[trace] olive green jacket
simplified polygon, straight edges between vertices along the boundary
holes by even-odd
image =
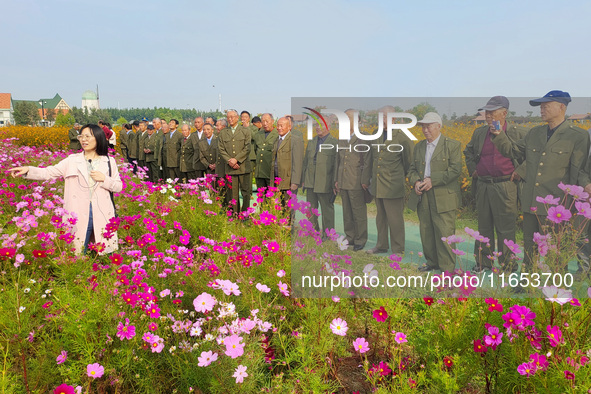
[[[148,132],[146,131],[138,134],[138,157],[137,155],[138,160],[140,160],[145,161],[146,157],[146,154],[144,153],[145,145],[146,140],[148,136]]]
[[[382,139],[365,142],[371,145],[369,164],[364,167],[362,178],[362,183],[370,186],[370,193],[377,198],[404,198],[406,193],[405,184],[406,180],[413,156],[413,144],[409,137],[400,130],[395,130],[392,134],[392,139],[384,143]]]
[[[304,156],[304,141],[299,135],[289,132],[279,146],[279,136],[275,141],[272,153],[271,161],[272,165],[270,174],[271,184],[275,186],[275,179],[274,166],[275,160],[277,160],[278,172],[278,176],[282,181],[276,186],[281,190],[287,190],[291,188],[291,184],[295,184],[299,186],[301,182],[302,167]]]
[[[177,128],[173,135],[172,130],[167,133],[165,142],[166,158],[166,164],[168,168],[175,168],[180,167],[181,151],[181,147],[184,137],[179,129]]]
[[[442,134],[432,155],[430,164],[431,172],[430,176],[438,214],[451,211],[460,207],[461,203],[461,194],[460,190],[459,179],[462,169],[462,158],[461,143]],[[413,189],[410,195],[408,206],[411,210],[416,210],[419,201],[419,197],[414,190],[414,186],[416,182],[424,179],[425,165],[426,165],[425,158],[427,143],[426,139],[417,143],[414,148],[413,157],[408,175],[409,183]]]
[[[152,153],[145,153],[145,162],[157,162],[159,159],[158,152],[160,152],[162,142],[161,137],[158,136],[156,132],[155,132],[145,140],[145,149],[149,149]]]
[[[590,140],[588,132],[565,121],[557,129],[549,140],[547,140],[548,125],[537,126],[531,129],[524,138],[518,141],[513,141],[507,137],[506,133],[502,132],[497,136],[492,136],[492,141],[500,152],[507,157],[518,160],[524,160],[524,165],[520,166],[523,171],[522,177],[525,181],[521,198],[523,212],[531,212],[531,208],[535,208],[537,215],[548,215],[544,204],[536,201],[537,196],[543,197],[550,195],[561,198],[565,193],[558,187],[559,183],[574,185],[586,186],[591,180],[586,168],[589,154]]]
[[[251,132],[249,128],[238,125],[233,135],[231,127],[228,127],[222,130],[218,137],[218,146],[221,163],[223,167],[223,171],[217,173],[227,175],[239,175],[246,174],[251,172],[251,164],[249,159],[251,142]],[[240,166],[237,170],[229,166],[228,162],[231,158],[235,158]]]
[[[199,142],[199,160],[206,172],[207,173],[217,173],[218,159],[218,139],[214,134],[212,137],[211,144],[208,144],[207,138],[203,137]],[[210,164],[216,164],[216,170],[212,171],[209,167]]]
[[[323,144],[327,147],[321,150],[316,154],[316,148],[319,136],[315,136],[312,140],[308,142],[305,153],[301,178],[305,188],[311,188],[316,193],[332,193],[334,188],[334,184],[336,164],[336,149],[338,140],[329,134]],[[328,149],[328,145],[332,145],[332,149]],[[316,163],[314,163],[314,159],[315,153],[316,157]]]
[[[68,134],[69,138],[69,149],[72,150],[78,151],[82,149],[80,141],[78,139],[79,133],[75,128],[71,128],[73,129],[70,129]]]
[[[371,157],[369,149],[365,152],[366,145],[370,146],[371,142],[361,140],[354,134],[349,141],[345,140],[338,140],[339,149],[337,153],[337,161],[335,173],[335,183],[338,184],[338,188],[344,190],[362,190],[362,174],[364,167],[371,167]]]
[[[193,137],[192,139],[193,134],[191,134],[186,140],[183,136],[181,143],[180,166],[180,171],[185,173],[194,171],[194,165],[193,167],[195,152],[193,142]]]
[[[132,159],[137,159],[138,157],[138,151],[139,147],[138,142],[138,134],[132,130],[128,135],[128,154],[131,160]]]
[[[254,133],[252,140],[254,144],[255,160],[256,158],[254,174],[255,178],[271,179],[274,165],[272,159],[274,147],[279,136],[277,131],[275,128],[267,134],[263,129]]]

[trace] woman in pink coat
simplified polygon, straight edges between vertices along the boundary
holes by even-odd
[[[23,167],[16,167],[9,170],[13,177],[23,175],[28,179],[37,180],[46,180],[54,178],[64,177],[65,181],[64,198],[64,209],[77,217],[74,243],[77,253],[82,252],[86,253],[89,242],[104,243],[106,248],[100,253],[110,253],[118,248],[118,239],[116,233],[109,239],[103,238],[103,233],[110,219],[115,216],[115,210],[110,193],[122,191],[122,185],[115,159],[108,156],[108,143],[103,129],[96,125],[88,125],[83,126],[78,137],[83,148],[83,152],[71,155],[54,166],[43,168],[29,166]]]

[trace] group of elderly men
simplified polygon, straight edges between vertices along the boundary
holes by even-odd
[[[342,199],[343,219],[346,238],[355,251],[363,249],[368,238],[367,211],[364,194],[370,192],[376,202],[377,244],[366,253],[386,253],[389,249],[400,256],[404,253],[405,233],[403,214],[405,199],[405,183],[407,178],[412,189],[408,204],[409,208],[417,211],[420,224],[420,233],[426,264],[418,269],[423,272],[437,270],[452,272],[457,264],[452,243],[441,239],[455,235],[455,219],[461,203],[459,180],[462,169],[461,143],[442,134],[442,119],[436,112],[427,113],[420,122],[425,139],[413,145],[408,136],[399,129],[394,130],[389,140],[384,132],[383,144],[373,144],[367,149],[354,149],[356,145],[364,143],[353,132],[353,110],[347,110],[351,123],[351,138],[338,141],[318,127],[318,135],[308,143],[302,178],[303,187],[313,207],[321,206],[322,232],[334,227],[333,195],[340,192]],[[515,241],[519,199],[522,207],[525,251],[525,269],[532,269],[532,257],[535,250],[534,233],[539,231],[548,214],[546,205],[537,201],[537,197],[565,195],[557,186],[561,183],[581,186],[591,194],[590,161],[590,133],[565,121],[566,108],[571,99],[567,92],[551,91],[542,98],[530,100],[531,106],[541,106],[541,117],[546,124],[529,129],[506,122],[510,101],[504,96],[494,96],[480,111],[485,111],[487,124],[476,129],[463,153],[475,190],[478,231],[488,242],[476,241],[474,250],[476,265],[471,271],[492,270],[496,259],[504,271],[515,272],[517,268],[513,254],[504,241]],[[589,272],[588,259],[579,259],[579,272]],[[380,112],[396,112],[393,108],[385,107]],[[319,148],[331,145],[340,147],[333,150]],[[395,143],[398,149],[387,149]],[[315,169],[316,177],[308,175]]]
[[[288,190],[297,190],[301,168],[303,149],[303,138],[300,132],[292,142],[291,121],[288,117],[279,118],[276,127],[273,116],[268,113],[252,119],[249,111],[243,111],[240,115],[234,110],[228,110],[226,119],[217,121],[215,126],[212,118],[197,117],[194,121],[194,133],[188,124],[183,124],[178,131],[179,123],[175,118],[166,123],[157,117],[150,122],[146,119],[124,126],[120,135],[120,146],[122,154],[130,162],[147,169],[148,179],[153,182],[169,178],[187,181],[204,177],[208,174],[214,174],[221,178],[231,179],[231,184],[227,185],[224,204],[236,214],[247,210],[250,205],[252,190],[252,177],[255,177],[257,188],[275,186],[275,178],[282,178],[277,186],[285,196]],[[292,180],[292,167],[297,177]]]
[[[257,188],[278,186],[286,202],[287,191],[296,192],[302,188],[312,209],[320,208],[321,228],[317,215],[310,220],[325,239],[335,226],[334,202],[336,194],[341,194],[345,237],[355,252],[364,249],[368,238],[367,201],[375,197],[376,208],[377,244],[366,253],[392,253],[402,256],[405,250],[405,230],[403,214],[407,179],[412,189],[407,207],[417,211],[420,224],[420,234],[426,264],[418,269],[423,272],[437,270],[453,272],[456,259],[451,243],[443,240],[455,234],[455,219],[461,203],[459,180],[462,169],[461,143],[442,134],[442,119],[437,113],[429,112],[419,121],[425,138],[415,145],[402,129],[394,129],[390,135],[384,132],[378,144],[365,145],[354,132],[354,110],[347,110],[352,130],[348,140],[337,140],[323,127],[316,127],[316,135],[305,148],[302,133],[292,129],[292,120],[288,115],[275,121],[269,113],[251,120],[250,113],[231,110],[227,113],[227,124],[214,124],[213,120],[199,117],[194,120],[195,132],[185,123],[178,132],[178,121],[174,119],[167,123],[155,118],[150,125],[146,119],[125,126],[120,135],[121,152],[130,162],[147,168],[150,181],[169,178],[195,179],[211,174],[231,179],[231,188],[227,189],[225,204],[236,213],[249,209],[254,175]],[[504,271],[513,272],[517,269],[511,250],[504,241],[515,241],[519,201],[522,209],[526,269],[532,269],[532,257],[535,250],[534,235],[545,221],[547,205],[537,201],[537,197],[563,196],[558,183],[578,185],[591,194],[590,133],[565,121],[566,108],[571,99],[569,93],[553,90],[541,98],[530,100],[531,106],[541,106],[542,125],[529,129],[507,123],[509,100],[503,96],[494,96],[478,111],[485,111],[486,124],[476,129],[464,152],[467,168],[473,179],[479,234],[489,242],[476,241],[474,251],[476,265],[471,271],[492,270],[496,259]],[[588,257],[579,260],[580,271],[589,272]],[[397,112],[390,106],[381,108],[379,113]],[[388,130],[388,116],[383,116],[384,130]]]

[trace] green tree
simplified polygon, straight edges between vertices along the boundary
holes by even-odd
[[[32,102],[22,101],[15,103],[14,108],[13,116],[17,125],[34,125],[38,123],[41,119],[38,109],[36,104]]]
[[[416,116],[419,120],[423,118],[426,113],[431,112],[436,112],[436,108],[427,102],[422,102],[411,109],[407,111],[407,112],[411,113]]]
[[[76,120],[74,116],[71,112],[64,114],[60,112],[60,113],[57,114],[55,122],[55,126],[73,126],[76,121]]]
[[[126,124],[124,123],[128,123],[128,121],[122,116],[117,119],[116,124],[121,125]]]

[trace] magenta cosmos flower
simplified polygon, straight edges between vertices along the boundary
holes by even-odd
[[[526,376],[530,376],[534,375],[536,371],[536,367],[531,363],[524,363],[520,365],[519,365],[517,369],[517,370],[521,375]]]
[[[554,206],[548,209],[548,215],[547,219],[555,223],[561,223],[561,222],[570,220],[570,219],[572,215],[570,211],[570,210],[561,205],[557,205],[559,206]]]
[[[204,292],[198,296],[193,302],[196,311],[198,312],[205,313],[211,311],[217,302],[215,298],[209,294]]]
[[[119,322],[117,328],[118,330],[116,334],[119,339],[121,340],[125,339],[130,340],[136,335],[135,326],[131,325],[129,325],[129,319],[125,318],[125,325],[123,322]]]
[[[56,361],[58,365],[64,363],[67,359],[67,351],[61,351],[60,355],[57,356]]]
[[[97,363],[93,363],[95,364],[91,364],[87,365],[87,376],[88,376],[94,379],[102,377],[104,373],[104,367]]]
[[[503,307],[499,302],[497,299],[492,298],[488,298],[484,301],[490,306],[488,307],[489,311],[496,311],[503,312]]]
[[[501,344],[502,342],[503,333],[499,332],[499,328],[495,326],[490,326],[489,328],[488,326],[488,331],[489,335],[484,336],[485,343],[486,345],[492,347],[494,351],[495,350],[497,346]]]
[[[74,394],[76,393],[74,387],[71,386],[64,383],[59,386],[54,390],[54,394]]]
[[[548,334],[548,338],[552,347],[555,347],[562,343],[562,333],[558,326],[552,326],[548,325],[547,328]]]
[[[369,343],[364,339],[366,338],[357,338],[353,343],[353,345],[356,351],[362,354],[370,350],[369,345]]]
[[[395,341],[399,344],[405,343],[408,342],[405,334],[401,332],[396,332],[395,335]]]
[[[373,317],[379,322],[383,322],[388,318],[388,314],[383,306],[382,306],[378,309],[373,311]]]
[[[330,328],[335,335],[345,336],[348,330],[348,326],[346,321],[340,318],[336,318],[331,322],[330,327]]]

